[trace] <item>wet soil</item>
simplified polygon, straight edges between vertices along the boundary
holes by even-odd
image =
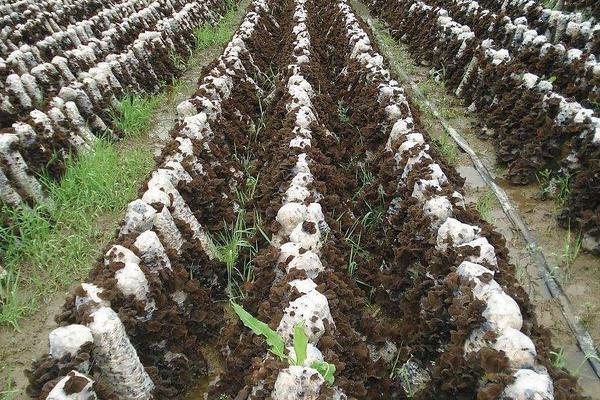
[[[501,177],[504,171],[496,166],[494,145],[491,140],[482,140],[476,115],[468,111],[459,100],[446,92],[442,82],[437,82],[431,75],[427,66],[415,64],[406,46],[395,41],[382,40],[381,30],[376,35],[380,44],[390,59],[393,69],[401,69],[418,85],[429,101],[435,105],[445,118],[468,142],[494,176],[498,185],[504,189],[517,207],[545,255],[549,264],[555,271],[555,276],[575,306],[578,314],[597,344],[600,339],[600,319],[597,315],[600,310],[600,262],[597,258],[582,251],[567,270],[562,252],[569,232],[559,226],[556,218],[561,210],[552,200],[539,201],[539,185],[513,186]],[[454,149],[450,151],[453,165],[465,180],[465,200],[473,205],[483,202],[488,203],[486,220],[505,238],[511,261],[516,267],[518,279],[528,293],[536,308],[539,322],[551,330],[553,345],[564,350],[567,368],[580,378],[579,382],[585,393],[593,398],[600,398],[600,382],[586,363],[573,335],[562,315],[557,301],[551,298],[539,276],[538,267],[525,242],[514,228],[472,164],[468,156],[451,144],[452,140],[445,132],[438,120],[421,104],[421,119],[429,134]],[[353,5],[362,18],[376,21],[361,2],[353,1]],[[406,85],[407,91],[411,94],[410,86]],[[412,100],[416,100],[417,96],[411,95]]]

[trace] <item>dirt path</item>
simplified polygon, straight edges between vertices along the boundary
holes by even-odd
[[[33,314],[22,320],[20,324],[20,331],[16,331],[9,327],[0,327],[0,400],[27,398],[24,391],[28,383],[23,370],[30,366],[32,359],[47,351],[48,341],[48,333],[56,327],[54,317],[60,309],[68,292],[64,290],[56,293]],[[220,46],[213,46],[196,53],[188,68],[179,79],[178,84],[165,89],[166,95],[165,100],[156,111],[152,123],[152,128],[147,134],[137,138],[119,143],[115,146],[124,148],[134,146],[143,148],[158,154],[168,138],[169,133],[175,124],[176,116],[176,104],[189,97],[197,88],[197,81],[203,67],[207,65],[220,54],[221,50]],[[103,221],[102,225],[111,225],[108,229],[113,230],[118,224],[122,215],[118,213],[117,220]],[[240,20],[242,16],[248,1],[241,1],[236,17]],[[104,247],[105,242],[98,245],[99,250]]]
[[[535,237],[562,288],[573,303],[577,313],[597,344],[600,340],[600,320],[597,316],[600,306],[600,259],[582,252],[567,266],[565,250],[568,232],[558,226],[556,219],[559,209],[552,200],[539,201],[539,185],[511,186],[501,176],[503,171],[496,166],[493,140],[485,140],[485,135],[478,127],[476,114],[468,111],[458,99],[447,93],[442,82],[436,82],[431,75],[429,67],[415,65],[406,47],[401,43],[386,40],[377,32],[380,46],[392,62],[392,69],[402,69],[419,87],[431,103],[439,109],[446,120],[463,136],[492,173],[497,184],[505,190]],[[580,383],[585,392],[593,398],[600,398],[600,382],[585,360],[585,355],[578,349],[577,342],[562,315],[557,301],[550,297],[542,281],[532,254],[473,165],[469,157],[458,149],[437,119],[423,107],[418,104],[422,112],[421,118],[430,135],[440,141],[453,161],[454,166],[465,180],[465,199],[483,208],[488,220],[505,239],[510,252],[511,261],[517,268],[521,283],[536,306],[539,321],[552,331],[554,345],[562,352],[567,369],[580,377]],[[354,0],[353,5],[358,14],[365,20],[375,21],[364,4]],[[406,85],[409,97],[416,101],[417,97]],[[557,355],[557,364],[563,356]]]

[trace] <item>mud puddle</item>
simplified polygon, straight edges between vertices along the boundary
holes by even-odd
[[[209,387],[217,381],[223,371],[223,367],[224,363],[221,356],[213,346],[207,345],[202,346],[202,352],[207,362],[209,370],[207,375],[199,378],[194,385],[185,395],[181,400],[197,400],[208,399]]]
[[[437,82],[431,75],[430,67],[423,65],[415,65],[406,47],[387,36],[382,29],[375,29],[379,45],[389,58],[393,69],[402,70],[416,83],[430,102],[436,106],[442,115],[468,142],[492,174],[498,185],[504,189],[521,214],[544,254],[555,278],[573,304],[582,323],[598,345],[600,338],[600,259],[578,250],[575,242],[576,232],[569,232],[558,225],[556,219],[560,207],[551,200],[539,201],[539,185],[512,186],[502,178],[503,170],[496,165],[493,140],[485,140],[485,133],[478,130],[476,114],[468,111],[459,100],[447,92],[442,82]],[[421,111],[421,119],[429,134],[440,143],[444,153],[465,181],[465,201],[471,205],[475,206],[505,239],[509,250],[510,260],[516,267],[519,280],[536,306],[539,322],[551,331],[556,353],[554,357],[556,365],[563,365],[573,374],[578,377],[584,393],[595,399],[600,399],[600,382],[586,361],[585,356],[577,346],[577,341],[564,318],[557,300],[552,298],[539,275],[539,271],[532,253],[503,211],[499,204],[471,162],[470,158],[456,146],[435,117],[422,105],[417,104]],[[353,6],[362,19],[371,21],[375,27],[383,27],[378,20],[372,17],[365,5],[357,1],[352,1]],[[417,97],[411,91],[410,86],[405,85],[409,97],[416,101]]]

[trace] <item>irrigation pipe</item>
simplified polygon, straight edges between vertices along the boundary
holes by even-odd
[[[562,314],[577,340],[579,346],[584,355],[585,359],[590,365],[596,376],[600,379],[600,361],[591,336],[587,330],[581,325],[571,302],[553,276],[551,270],[541,249],[514,205],[504,190],[496,184],[488,169],[463,137],[440,114],[436,106],[431,103],[410,76],[406,74],[401,66],[391,55],[385,44],[379,43],[387,54],[391,64],[402,80],[410,85],[412,91],[424,106],[428,109],[457,144],[470,158],[474,166],[486,184],[497,198],[505,214],[514,226],[520,233],[527,246],[535,256],[536,263],[540,278],[542,279],[552,298],[558,300]],[[367,23],[374,33],[377,29],[369,16]]]

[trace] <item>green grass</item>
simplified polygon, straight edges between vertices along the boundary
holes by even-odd
[[[167,91],[166,98],[169,101],[170,105],[176,107],[176,103],[177,97],[185,91],[188,84],[185,80],[181,78],[177,78],[173,77]]]
[[[553,9],[557,2],[557,0],[540,0],[541,5],[544,7],[550,8]]]
[[[383,221],[385,214],[385,209],[381,206],[373,206],[369,203],[365,201],[365,204],[369,210],[361,219],[361,222],[365,229],[371,232],[379,228],[385,231],[386,227],[383,223]]]
[[[229,40],[238,23],[237,8],[234,2],[229,2],[228,10],[217,25],[212,25],[208,23],[203,24],[195,30],[195,44],[197,50],[203,50],[215,46],[224,46]]]
[[[573,276],[573,266],[580,253],[582,245],[582,238],[580,234],[573,236],[571,229],[569,227],[566,234],[561,251],[560,258],[561,265],[563,269],[562,273],[564,282],[568,282]]]
[[[564,349],[560,348],[557,352],[551,351],[550,353],[552,356],[552,363],[555,368],[559,369],[563,369],[566,365],[566,357],[564,353]]]
[[[542,199],[553,198],[557,206],[563,207],[571,194],[571,188],[570,190],[572,176],[568,173],[553,173],[550,169],[545,169],[536,173],[536,178],[540,187],[540,194]]]
[[[455,165],[458,161],[459,156],[459,152],[458,148],[456,144],[450,136],[443,130],[437,137],[433,137],[432,145],[433,145],[444,159],[451,165]]]
[[[405,364],[400,367],[397,366],[398,360],[401,352],[398,352],[390,372],[389,377],[390,379],[394,380],[399,378],[405,391],[408,398],[413,398],[415,394],[415,390],[412,386],[408,369],[407,364],[410,359]]]
[[[368,252],[361,246],[362,232],[359,228],[360,221],[356,221],[344,234],[344,238],[346,242],[350,247],[350,251],[348,259],[347,268],[349,276],[354,276],[359,266],[357,262],[357,257],[360,257],[364,259],[368,258]]]
[[[245,181],[241,188],[236,188],[236,196],[238,200],[239,204],[241,208],[246,208],[247,205],[254,197],[257,186],[258,185],[259,177],[248,176]]]
[[[219,261],[225,264],[228,279],[227,292],[231,299],[244,298],[244,294],[240,284],[244,282],[249,282],[253,280],[253,267],[252,260],[258,250],[256,246],[251,243],[251,238],[255,235],[257,230],[255,226],[247,226],[245,219],[245,210],[241,209],[237,214],[235,222],[230,226],[226,224],[224,230],[213,237],[208,235],[211,251]],[[249,249],[249,257],[244,261],[241,271],[237,266],[239,257],[244,249]]]
[[[379,19],[373,19],[373,28],[378,39],[384,46],[388,47],[392,47],[396,46],[396,42],[389,32],[383,21]]]
[[[186,69],[187,65],[186,59],[181,55],[174,51],[170,51],[172,52],[169,52],[169,58],[173,63],[176,68],[181,71]]]
[[[102,248],[109,242],[127,204],[137,196],[137,190],[154,165],[152,152],[139,141],[152,126],[152,117],[162,102],[172,100],[186,83],[179,79],[173,79],[170,87],[161,95],[128,95],[119,101],[118,106],[109,111],[116,128],[124,133],[124,141],[118,144],[98,140],[93,150],[68,161],[65,176],[58,183],[42,177],[51,201],[28,208],[13,208],[0,204],[0,264],[6,273],[0,269],[0,325],[9,325],[17,329],[22,318],[35,312],[39,306],[56,292],[85,277]],[[204,25],[196,31],[198,50],[226,44],[239,21],[239,8],[234,1],[229,0],[228,10],[217,26]],[[179,69],[185,69],[201,56],[197,53],[187,60],[176,54],[169,55]],[[8,398],[1,392],[0,399]]]
[[[133,138],[138,137],[149,129],[151,125],[153,115],[156,110],[164,100],[163,96],[154,96],[142,94],[140,95],[128,95],[120,100],[116,108],[109,111],[116,127],[123,132],[125,138]]]
[[[461,116],[461,110],[457,99],[450,94],[448,92],[443,81],[439,82],[430,77],[427,77],[417,84],[417,85],[429,101],[435,105],[441,117],[446,120],[452,120]]]
[[[418,68],[409,53],[405,48],[405,46],[394,39],[385,25],[380,19],[373,19],[373,31],[378,42],[388,53],[390,57],[406,71],[409,75],[413,75],[417,72]]]
[[[557,184],[558,190],[556,200],[558,204],[562,207],[566,202],[571,194],[571,175],[567,173],[560,175],[557,179]]]
[[[8,324],[18,330],[20,318],[34,311],[44,299],[59,290],[83,278],[91,267],[100,250],[111,238],[119,217],[129,201],[136,197],[138,188],[154,164],[152,153],[139,146],[120,147],[103,140],[98,140],[92,151],[67,159],[66,173],[60,182],[44,179],[51,201],[28,208],[12,208],[4,206],[0,213],[11,223],[0,228],[0,249],[3,255],[2,261],[7,274],[0,282],[0,324]]]
[[[354,200],[369,186],[375,182],[375,177],[373,173],[369,168],[367,164],[362,162],[354,163],[351,162],[350,165],[356,165],[355,176],[356,181],[360,184],[359,188],[355,194],[353,195],[352,200]]]
[[[491,213],[493,209],[497,204],[497,200],[494,194],[491,190],[487,190],[479,197],[475,205],[475,207],[478,212],[485,221],[491,222]]]

